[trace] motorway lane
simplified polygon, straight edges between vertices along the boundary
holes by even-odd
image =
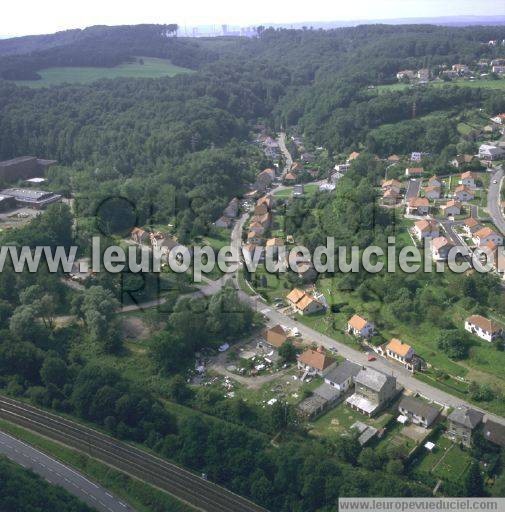
[[[101,512],[128,512],[134,510],[129,505],[114,496],[104,488],[87,479],[82,475],[58,461],[53,459],[29,445],[5,433],[0,432],[0,453],[6,456],[12,461],[19,464],[25,468],[30,469],[52,484],[60,486],[93,508]]]
[[[500,194],[504,176],[504,171],[500,166],[496,171],[496,172],[490,175],[490,183],[488,193],[488,202],[487,207],[492,221],[502,234],[505,235],[505,218],[502,211],[501,204],[501,194]],[[496,185],[493,181],[497,181]]]
[[[76,448],[115,468],[171,494],[199,510],[211,512],[265,512],[265,509],[238,495],[224,488],[205,480],[182,468],[133,446],[115,439],[83,425],[4,396],[0,396],[0,416],[12,422],[28,428],[71,447]]]

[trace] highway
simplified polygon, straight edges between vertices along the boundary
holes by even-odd
[[[503,169],[500,167],[495,168],[497,169],[490,177],[490,183],[488,193],[488,200],[487,207],[490,216],[494,224],[504,236],[505,234],[505,218],[502,211],[501,204],[501,191],[504,175]],[[495,180],[498,183],[494,183]]]
[[[96,484],[77,472],[58,461],[53,459],[29,445],[5,433],[0,432],[0,452],[14,462],[35,472],[51,484],[59,485],[91,507],[101,512],[130,512],[134,510],[127,504],[115,497],[104,488]]]
[[[169,493],[197,509],[206,512],[265,512],[265,509],[240,496],[224,488],[206,480],[176,465],[140,449],[101,433],[93,429],[10,398],[0,396],[0,417],[18,425],[23,426],[68,446],[75,448],[110,466]]]

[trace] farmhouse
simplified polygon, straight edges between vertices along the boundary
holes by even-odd
[[[451,412],[447,419],[448,419],[448,426],[447,435],[454,441],[460,443],[468,447],[470,447],[472,443],[472,436],[473,434],[481,423],[484,415],[480,412],[470,408],[462,406],[459,406]]]
[[[497,323],[480,315],[472,315],[465,319],[465,330],[477,336],[486,341],[491,342],[498,338],[503,336],[503,327]]]
[[[373,335],[374,329],[374,324],[370,322],[358,315],[353,315],[349,320],[347,324],[347,332],[352,335],[364,338],[367,338]]]
[[[414,424],[423,426],[425,428],[430,427],[440,414],[440,410],[432,405],[420,399],[409,396],[404,396],[401,400],[398,407],[399,412],[410,420]]]

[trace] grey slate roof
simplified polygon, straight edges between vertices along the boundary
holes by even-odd
[[[440,412],[437,408],[422,400],[409,396],[404,396],[399,404],[399,409],[404,409],[413,414],[420,417],[424,417],[429,424],[436,419]]]
[[[505,426],[501,424],[494,422],[488,419],[484,425],[483,435],[485,439],[498,445],[498,446],[505,447]]]
[[[387,382],[390,380],[396,381],[395,377],[386,374],[380,371],[371,368],[363,369],[355,376],[355,382],[375,391],[381,391]]]
[[[328,373],[324,378],[335,384],[341,385],[347,381],[350,377],[354,377],[361,371],[361,366],[357,364],[350,361],[346,360]]]
[[[323,383],[323,384],[314,390],[313,394],[321,397],[328,401],[332,401],[338,398],[340,394],[340,391],[325,383]]]
[[[459,406],[448,416],[448,420],[463,426],[473,429],[482,421],[484,414],[480,412],[470,408]]]

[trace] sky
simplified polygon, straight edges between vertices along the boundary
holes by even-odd
[[[499,0],[313,0],[309,2],[301,0],[144,0],[87,0],[83,2],[72,0],[20,0],[12,2],[2,1],[0,24],[0,37],[22,35],[52,33],[56,31],[101,24],[110,25],[149,23],[178,23],[181,27],[214,24],[219,25],[224,24],[246,26],[273,23],[289,24],[298,22],[337,21],[467,15],[505,15],[505,1]]]

